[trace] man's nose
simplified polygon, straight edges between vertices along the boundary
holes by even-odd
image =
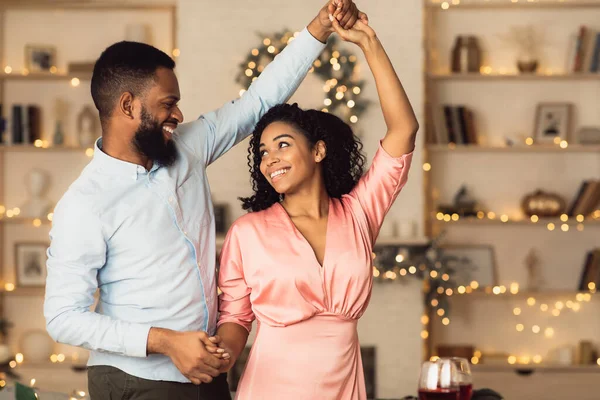
[[[176,106],[174,111],[171,116],[176,120],[179,122],[177,123],[183,123],[184,119],[184,117],[181,111],[178,106]]]

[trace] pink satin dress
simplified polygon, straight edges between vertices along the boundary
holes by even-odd
[[[385,215],[407,180],[412,153],[394,159],[380,146],[370,168],[349,195],[330,200],[323,266],[319,264],[310,245],[297,229],[282,206],[278,202],[265,211],[250,213],[238,219],[228,233],[221,253],[219,285],[221,291],[219,325],[230,322],[241,325],[250,331],[253,320],[257,319],[257,334],[236,394],[237,400],[340,400],[367,399],[356,322],[363,314],[369,302],[372,285],[372,248]]]

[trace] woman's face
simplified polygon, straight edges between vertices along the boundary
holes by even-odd
[[[295,192],[315,178],[320,179],[318,163],[324,158],[324,145],[321,141],[315,146],[311,145],[305,135],[292,125],[284,122],[275,122],[266,127],[261,135],[259,152],[261,157],[260,170],[272,187],[280,194],[289,194]]]

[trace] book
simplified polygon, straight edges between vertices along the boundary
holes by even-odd
[[[446,126],[447,131],[448,133],[449,143],[457,143],[456,135],[455,126],[453,122],[453,116],[452,107],[448,105],[444,105],[446,106],[443,106],[444,114],[444,118]]]
[[[23,137],[22,114],[21,110],[23,108],[19,105],[13,105],[12,112],[11,131],[12,135],[11,140],[11,144],[19,144],[23,142]]]
[[[465,117],[466,121],[466,131],[468,143],[475,145],[479,144],[478,136],[476,128],[474,117],[474,113],[469,109],[465,109],[466,113]]]
[[[585,215],[589,214],[592,210],[590,209],[596,204],[592,204],[592,203],[596,197],[597,193],[600,189],[600,181],[596,180],[588,180],[585,189],[579,198],[573,211],[573,215]]]
[[[590,67],[590,72],[600,72],[600,33],[599,31],[596,35],[595,43],[594,47],[592,51],[593,52],[592,59]]]
[[[596,40],[597,32],[593,29],[587,27],[585,36],[583,52],[583,59],[581,67],[581,72],[586,73],[591,72],[591,68],[594,50],[596,44]]]
[[[577,37],[575,55],[572,72],[581,72],[583,60],[583,50],[585,46],[584,40],[586,31],[586,26],[582,25],[579,30],[579,33]]]
[[[449,144],[449,139],[447,126],[444,117],[444,112],[442,107],[435,107],[433,112],[435,136],[435,142],[438,144]]]
[[[588,184],[588,181],[583,181],[580,186],[578,190],[576,195],[572,201],[567,213],[568,216],[575,216],[574,212],[576,207]]]
[[[579,284],[577,290],[581,291],[586,290],[587,286],[588,272],[589,271],[591,262],[593,258],[593,253],[594,252],[591,251],[587,252],[585,257],[580,276]]]

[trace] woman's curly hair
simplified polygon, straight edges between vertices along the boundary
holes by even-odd
[[[244,198],[239,198],[242,202],[242,209],[254,212],[264,210],[280,200],[280,196],[264,177],[260,170],[261,156],[259,147],[262,133],[273,122],[284,122],[292,125],[304,134],[312,147],[320,140],[325,143],[327,151],[326,156],[321,163],[326,191],[331,198],[339,198],[353,189],[362,175],[365,162],[365,158],[362,152],[362,143],[354,134],[350,126],[334,115],[316,110],[303,110],[295,103],[277,105],[269,110],[259,121],[252,135],[248,150],[248,163],[254,195]]]

